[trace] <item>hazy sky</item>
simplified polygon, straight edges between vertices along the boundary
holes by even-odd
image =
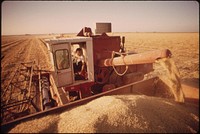
[[[180,32],[199,32],[199,6],[198,2],[194,1],[127,1],[125,2],[123,1],[75,1],[4,1],[1,6],[2,6],[1,23],[2,35],[17,34],[35,34],[58,33],[78,33],[84,26],[91,27],[94,32],[96,22],[112,22],[112,32]]]

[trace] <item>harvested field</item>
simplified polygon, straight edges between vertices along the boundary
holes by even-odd
[[[2,38],[1,55],[3,56],[1,60],[1,107],[6,107],[2,108],[4,112],[1,111],[1,117],[2,117],[1,121],[7,121],[12,120],[16,118],[20,115],[26,115],[32,113],[34,113],[39,110],[30,104],[34,103],[38,106],[40,105],[39,92],[34,85],[35,83],[30,84],[30,76],[33,75],[32,68],[36,69],[31,62],[35,61],[36,65],[40,65],[40,68],[46,70],[50,70],[51,68],[48,52],[45,45],[38,37],[32,36],[10,36],[10,38],[6,36]],[[30,67],[28,70],[22,70],[26,66]],[[24,64],[28,62],[30,64]],[[10,108],[8,107],[13,106]]]
[[[17,66],[18,63],[25,62],[35,61],[36,63],[37,64],[41,66],[41,69],[51,70],[50,60],[48,54],[48,50],[40,39],[40,38],[33,36],[26,36],[28,37],[22,36],[23,37],[19,36],[18,35],[18,39],[16,39],[17,37],[13,37],[11,36],[10,38],[6,37],[7,38],[2,38],[1,55],[3,55],[3,57],[1,60],[1,69],[2,71],[1,76],[2,80],[6,79],[6,80],[10,79],[6,77],[9,77],[13,71]],[[1,82],[2,85],[0,86],[6,86],[4,82]],[[5,76],[4,72],[9,72],[9,74],[6,74]],[[17,40],[17,41],[12,42],[14,41],[12,40]],[[8,42],[6,43],[3,42]]]
[[[59,115],[54,115],[48,116],[38,119],[34,119],[17,125],[17,126],[10,130],[10,132],[66,132],[125,132],[177,132],[196,133],[199,129],[199,105],[192,105],[188,104],[182,105],[164,99],[144,96],[127,96],[124,95],[120,96],[109,96],[100,98],[87,104],[65,112]],[[180,73],[180,81],[185,84],[186,91],[190,93],[189,86],[199,88],[199,33],[111,33],[108,35],[116,35],[125,36],[125,46],[126,50],[140,53],[148,51],[166,48],[172,52],[172,57]],[[35,60],[36,64],[40,65],[41,69],[47,70],[51,70],[52,68],[48,54],[48,50],[40,39],[55,37],[52,35],[28,35],[26,36],[2,36],[1,55],[1,92],[3,93],[13,75],[17,67],[19,62],[27,62]],[[162,68],[158,63],[154,64],[155,73],[164,75]],[[10,96],[1,96],[1,100],[8,100]],[[63,37],[69,37],[76,34],[67,34]],[[199,98],[197,94],[195,98]]]

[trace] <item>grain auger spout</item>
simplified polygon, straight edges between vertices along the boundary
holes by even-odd
[[[137,64],[154,63],[157,59],[168,58],[166,57],[171,57],[172,54],[171,54],[170,50],[166,49],[162,49],[164,50],[158,50],[146,52],[137,54],[133,54],[129,55],[130,54],[117,53],[121,55],[120,57],[116,57],[112,56],[112,57],[108,59],[104,59],[99,61],[98,66],[102,67],[109,66],[113,66],[130,65]],[[113,53],[115,53],[114,51]]]

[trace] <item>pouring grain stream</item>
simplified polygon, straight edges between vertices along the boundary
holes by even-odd
[[[180,78],[180,74],[178,69],[175,64],[174,60],[171,58],[164,58],[156,60],[156,64],[157,63],[162,66],[163,70],[164,69],[166,70],[163,72],[167,72],[163,75],[161,75],[159,76],[162,81],[168,86],[171,93],[173,93],[176,102],[184,103],[185,100],[184,93],[183,94]]]

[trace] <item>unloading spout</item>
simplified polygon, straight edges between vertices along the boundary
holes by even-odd
[[[127,65],[140,64],[153,63],[158,59],[170,57],[172,55],[170,51],[171,50],[165,49],[161,50],[157,50],[143,53],[136,54],[126,55],[124,57],[123,53],[122,56],[108,59],[104,59],[99,61],[98,66],[102,67],[109,66],[116,66]]]

